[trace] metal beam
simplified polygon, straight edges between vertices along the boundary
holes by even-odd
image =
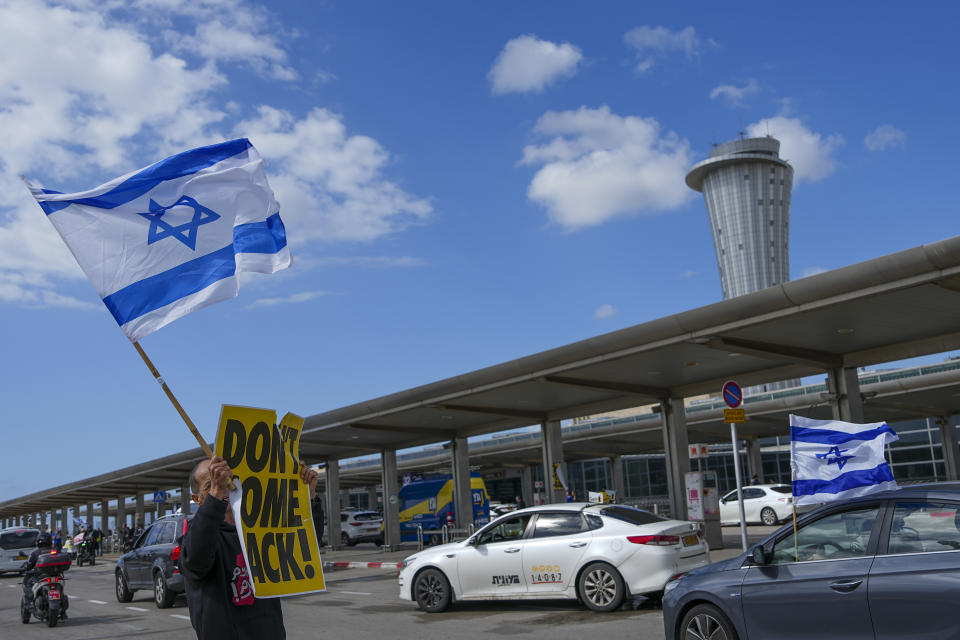
[[[788,363],[799,364],[824,369],[839,368],[843,366],[843,356],[833,353],[810,349],[724,336],[719,336],[704,342],[705,346],[730,353],[739,353]]]
[[[456,437],[456,431],[451,429],[432,429],[421,427],[416,427],[389,425],[378,425],[366,423],[355,423],[350,425],[350,428],[355,429],[367,430],[381,432],[395,432],[403,434],[420,434],[430,436],[436,436],[438,441],[451,439]]]
[[[451,404],[436,405],[446,410],[453,411],[485,414],[507,416],[518,418],[528,418],[535,421],[541,421],[546,419],[546,414],[542,412],[500,407],[489,407]]]
[[[552,375],[541,378],[546,382],[582,388],[623,392],[659,400],[660,398],[669,396],[669,390],[659,387],[616,381],[595,380],[573,377]]]

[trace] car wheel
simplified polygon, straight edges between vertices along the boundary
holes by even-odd
[[[154,600],[157,607],[161,609],[165,609],[171,607],[174,602],[176,595],[167,588],[162,571],[158,570],[154,572]]]
[[[760,517],[763,524],[767,526],[772,526],[777,524],[778,520],[776,512],[772,508],[768,507],[764,507],[761,512]]]
[[[374,542],[375,545],[378,546],[383,546],[385,541],[384,540],[383,538],[377,538]]]
[[[682,621],[679,636],[685,640],[737,640],[738,636],[727,618],[717,607],[707,604],[702,604],[694,607],[687,612]]]
[[[445,610],[450,606],[451,594],[449,582],[441,571],[434,569],[426,569],[416,576],[413,585],[413,595],[420,609],[429,613],[437,613]]]
[[[432,546],[436,546],[442,544],[442,538],[440,534],[431,534],[429,540],[429,544]]]
[[[115,591],[118,602],[124,603],[131,602],[134,593],[129,588],[121,570],[118,570],[115,575],[116,583]]]
[[[349,546],[350,544],[350,540],[348,534],[342,531],[341,536],[341,542],[342,546]]]
[[[578,581],[578,593],[583,602],[593,611],[602,612],[614,611],[622,605],[626,596],[626,592],[622,577],[613,567],[606,563],[598,562],[589,565],[583,570]]]

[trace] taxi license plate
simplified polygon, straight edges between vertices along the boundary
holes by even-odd
[[[23,560],[27,560],[28,558],[28,556],[23,554],[21,554],[14,557],[14,560],[18,561]]]
[[[683,540],[686,547],[687,546],[694,546],[700,543],[697,535],[690,535],[684,536]]]

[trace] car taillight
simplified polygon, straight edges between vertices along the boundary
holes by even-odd
[[[352,526],[358,527],[363,525],[365,523],[359,522],[350,522],[349,524]]]
[[[792,497],[783,497],[778,499],[778,501],[783,503],[787,503],[788,504],[793,502]]]
[[[180,544],[175,545],[171,553],[170,559],[173,563],[179,560],[181,555]]]
[[[677,536],[663,535],[643,535],[639,536],[628,536],[627,540],[632,543],[637,544],[642,544],[660,546],[667,546],[679,544],[680,538]]]
[[[188,519],[184,518],[182,527],[182,531],[181,535],[185,535],[187,531],[188,523]]]

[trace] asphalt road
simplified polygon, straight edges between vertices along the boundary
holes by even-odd
[[[617,612],[599,615],[572,601],[460,603],[442,614],[424,614],[413,603],[399,600],[395,570],[366,569],[326,570],[328,592],[284,599],[283,606],[287,636],[292,640],[321,638],[354,639],[384,638],[404,640],[452,640],[507,636],[527,640],[571,637],[642,640],[663,640],[662,617],[659,606],[641,601],[630,602]],[[103,557],[95,567],[74,567],[68,570],[66,591],[70,597],[69,619],[52,630],[38,620],[24,626],[19,619],[20,578],[13,574],[0,575],[0,639],[92,639],[147,638],[159,640],[195,638],[184,599],[180,597],[172,608],[160,611],[152,601],[152,591],[136,591],[132,603],[118,604],[114,592],[114,561]],[[355,548],[344,559],[398,561],[404,554],[386,558],[372,549]],[[715,561],[738,553],[733,543],[727,549],[711,552]],[[774,528],[751,527],[751,539]],[[737,530],[727,528],[723,532],[732,543]],[[325,554],[325,559],[334,559],[334,554]]]

